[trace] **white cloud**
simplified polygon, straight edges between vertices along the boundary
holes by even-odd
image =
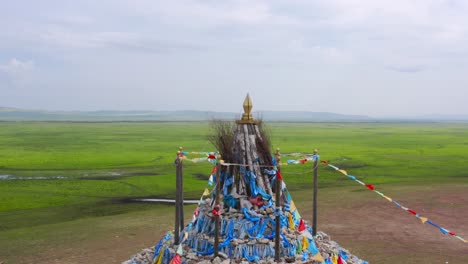
[[[127,32],[111,31],[86,31],[73,29],[58,25],[53,24],[48,26],[39,33],[39,38],[45,45],[49,45],[57,47],[70,48],[102,48],[117,43],[127,43],[135,42],[137,37],[136,34]]]
[[[23,61],[15,58],[11,58],[7,63],[0,65],[0,70],[11,76],[17,77],[27,73],[33,70],[35,66],[33,60]]]
[[[401,109],[395,105],[401,97],[394,87],[406,92],[423,86],[432,95],[434,91],[451,90],[447,94],[467,93],[458,89],[466,86],[468,62],[468,1],[418,0],[314,0],[264,0],[254,1],[242,0],[212,1],[184,0],[180,1],[128,0],[76,1],[67,3],[45,0],[31,5],[27,10],[14,1],[0,4],[0,60],[11,59],[0,66],[2,75],[31,76],[27,89],[45,94],[61,95],[64,99],[50,102],[58,107],[115,108],[113,103],[130,108],[157,108],[162,105],[175,108],[179,105],[173,91],[186,95],[184,108],[198,108],[216,101],[212,92],[231,93],[240,89],[265,96],[265,101],[273,102],[270,108],[280,107],[287,103],[276,99],[274,91],[291,90],[291,100],[299,111],[311,104],[309,99],[315,92],[309,87],[328,88],[323,97],[335,95],[332,104],[326,104],[327,100],[320,100],[314,108],[334,112],[354,111],[357,115],[379,111],[372,107],[383,105],[388,109]],[[351,108],[346,107],[350,89],[360,101]],[[405,93],[405,101],[414,99],[415,109],[419,105],[415,93]],[[87,100],[66,101],[71,93],[76,98],[88,96]],[[36,69],[34,61],[23,58],[33,58],[41,66]],[[468,108],[460,103],[460,108],[468,113]],[[451,80],[450,88],[443,84]],[[109,94],[115,96],[109,101]]]

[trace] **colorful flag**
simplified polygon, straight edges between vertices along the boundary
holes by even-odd
[[[428,220],[428,218],[424,217],[419,217],[419,218],[423,224],[424,223]]]
[[[182,263],[181,258],[178,254],[175,254],[173,258],[170,262],[170,264],[180,264]]]
[[[291,230],[295,230],[295,226],[292,215],[293,214],[289,214],[288,217],[289,227]]]
[[[279,180],[283,180],[282,176],[281,175],[280,171],[277,171],[276,173],[277,177]]]
[[[309,243],[308,239],[304,236],[303,235],[302,242],[302,250],[304,251],[308,249],[309,247]]]
[[[300,219],[299,228],[298,226],[298,231],[301,232],[305,230],[306,228],[304,223],[302,219]]]
[[[313,260],[320,262],[323,262],[324,260],[321,254],[319,253],[318,253],[313,256]]]

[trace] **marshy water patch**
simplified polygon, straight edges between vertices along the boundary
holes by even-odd
[[[8,175],[0,175],[0,180],[57,180],[68,179],[68,177],[62,176],[39,176],[31,177],[33,176],[24,177]]]

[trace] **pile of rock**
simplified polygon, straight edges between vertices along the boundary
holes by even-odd
[[[315,238],[318,248],[324,258],[325,263],[334,263],[333,260],[333,256],[337,256],[337,252],[341,257],[341,263],[346,264],[362,264],[366,262],[353,255],[346,249],[342,248],[334,241],[332,241],[328,235],[322,232],[318,232]],[[186,244],[183,248],[185,253],[183,259],[184,263],[189,264],[245,264],[252,263],[246,260],[230,259],[225,253],[220,252],[218,257],[213,259],[213,256],[200,256],[189,247]],[[144,249],[140,252],[128,260],[121,264],[154,264],[154,247]],[[302,264],[311,263],[321,263],[313,260],[307,260],[303,261],[300,259],[284,259],[279,263],[304,263]],[[266,259],[260,259],[257,263],[276,263],[273,258],[268,258]],[[168,250],[174,255],[178,246],[173,246]],[[327,260],[331,260],[332,262],[327,262]]]
[[[144,249],[123,264],[137,264],[156,263],[159,256],[160,263],[169,263],[178,253],[182,263],[192,264],[213,263],[219,264],[240,263],[274,263],[275,249],[274,239],[275,219],[275,213],[270,207],[254,210],[238,210],[231,208],[222,210],[221,223],[220,246],[218,257],[214,258],[213,254],[214,236],[214,218],[210,199],[206,199],[198,208],[193,220],[182,232],[183,241],[180,246],[173,244],[173,235],[169,233],[153,248]],[[281,263],[327,263],[362,264],[366,262],[350,254],[346,249],[342,248],[325,233],[319,232],[314,238],[310,235],[311,229],[305,222],[302,232],[294,222],[288,221],[293,219],[290,212],[283,209],[280,213],[281,221]]]

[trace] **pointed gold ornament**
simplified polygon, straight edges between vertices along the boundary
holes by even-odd
[[[243,103],[243,106],[244,112],[242,115],[242,119],[238,121],[237,122],[237,123],[242,124],[255,124],[259,123],[255,120],[254,119],[252,114],[251,111],[253,107],[253,103],[248,93]]]

